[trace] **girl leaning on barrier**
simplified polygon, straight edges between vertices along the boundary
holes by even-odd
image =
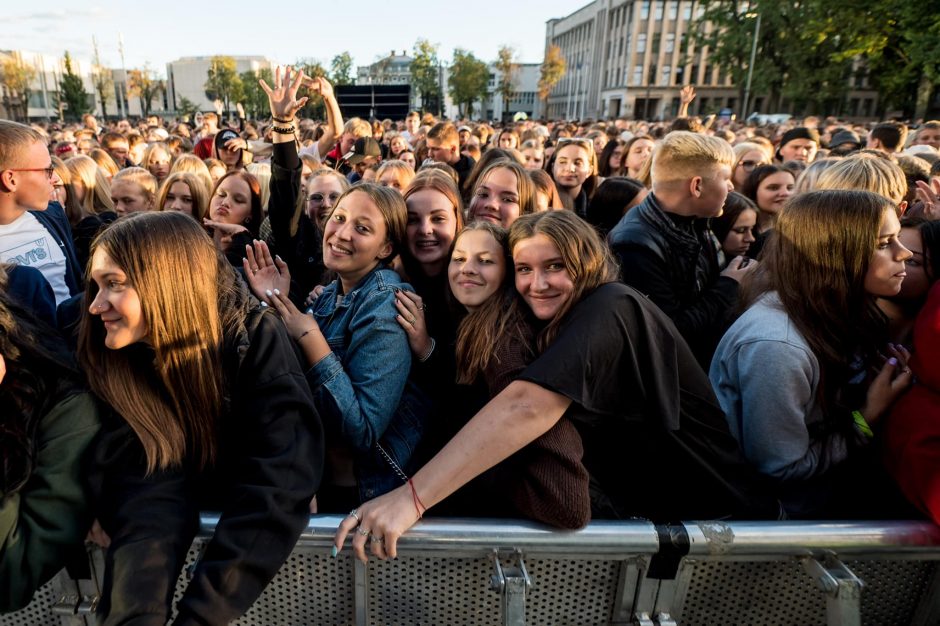
[[[489,403],[406,485],[365,504],[344,520],[337,531],[335,548],[341,548],[348,533],[357,530],[352,545],[360,559],[366,559],[365,546],[369,538],[372,553],[381,558],[397,556],[397,539],[430,508],[475,477],[543,435],[564,416],[576,426],[585,446],[584,464],[597,484],[592,493],[592,509],[609,518],[641,516],[657,520],[746,514],[752,517],[780,514],[776,501],[765,502],[757,495],[755,477],[739,453],[705,375],[672,323],[640,293],[618,282],[615,262],[594,229],[569,211],[553,211],[519,217],[509,233],[517,291],[538,324],[537,347],[541,354]],[[633,467],[644,474],[642,479],[624,480]]]
[[[169,211],[137,214],[120,219],[94,241],[79,335],[79,357],[94,392],[113,409],[104,415],[89,479],[95,494],[95,513],[109,538],[101,612],[107,624],[126,623],[166,624],[177,579],[198,526],[200,511],[221,511],[221,517],[178,606],[175,624],[228,623],[246,611],[285,561],[309,519],[309,504],[322,476],[323,440],[319,418],[288,334],[276,316],[260,307],[204,230],[192,217]]]

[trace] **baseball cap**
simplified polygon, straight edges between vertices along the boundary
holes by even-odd
[[[219,132],[215,135],[214,143],[217,149],[224,149],[225,143],[232,139],[236,139],[240,137],[236,132],[230,129],[226,129]]]
[[[356,164],[369,157],[381,157],[381,149],[377,141],[370,137],[356,139],[351,151],[343,157],[349,164]]]

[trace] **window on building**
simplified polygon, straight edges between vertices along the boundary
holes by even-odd
[[[657,0],[655,7],[655,17],[656,21],[662,21],[664,16],[664,0]]]
[[[632,40],[632,34],[628,33],[626,37],[625,48],[626,53],[629,54],[631,44]]]
[[[651,46],[651,53],[654,55],[658,55],[660,50],[661,33],[654,33]]]
[[[640,20],[647,20],[649,17],[651,0],[643,0],[641,4],[641,13]]]
[[[619,40],[619,46],[617,56],[619,57],[623,55],[624,45],[624,39],[622,36]]]
[[[705,84],[713,84],[712,77],[712,70],[709,65],[705,65],[704,69],[704,73],[701,81]]]
[[[668,86],[671,84],[671,77],[672,79],[671,71],[672,69],[670,65],[664,65],[662,69],[662,74],[661,85]]]
[[[678,17],[678,4],[679,4],[677,0],[671,0],[669,3],[669,20],[676,21]]]
[[[665,52],[670,54],[674,52],[675,44],[675,39],[676,35],[673,33],[669,33],[666,35],[665,46]]]
[[[643,65],[635,65],[633,75],[632,85],[637,86],[642,83],[643,69]]]
[[[640,33],[638,35],[636,53],[645,53],[646,51],[647,36],[646,33]]]
[[[683,33],[680,37],[680,53],[685,55],[688,51],[690,41],[687,35],[687,33]]]
[[[683,2],[683,20],[687,22],[691,20],[692,16],[692,2],[687,0]]]
[[[709,109],[709,98],[705,97],[698,99],[699,104],[698,113],[700,115],[705,115]]]
[[[685,74],[685,68],[682,66],[677,66],[675,73],[675,84],[679,85],[683,85],[685,81],[684,82]]]

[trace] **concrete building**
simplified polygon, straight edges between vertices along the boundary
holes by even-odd
[[[538,97],[538,84],[541,72],[541,63],[521,63],[516,66],[513,76],[513,92],[508,104],[508,108],[504,109],[504,103],[503,98],[497,91],[501,78],[501,73],[491,64],[491,72],[488,87],[489,94],[483,108],[475,107],[476,111],[483,113],[482,117],[491,120],[501,120],[512,117],[515,113],[524,113],[529,117],[539,117],[541,113],[541,103]]]
[[[596,0],[565,17],[549,20],[546,25],[546,47],[558,44],[567,63],[567,72],[549,95],[546,116],[554,118],[614,118],[620,116],[659,119],[673,117],[679,109],[679,89],[686,84],[694,84],[697,94],[689,113],[705,115],[718,112],[724,108],[740,113],[739,92],[728,77],[710,61],[708,46],[696,47],[687,36],[691,23],[703,13],[702,3],[691,0]],[[866,85],[853,83],[848,99],[848,115],[873,115],[878,95]],[[769,113],[767,98],[760,94],[754,94],[749,110]]]
[[[57,97],[59,80],[64,72],[63,58],[40,54],[28,51],[0,50],[0,62],[14,60],[33,68],[35,74],[30,83],[28,99],[28,118],[34,121],[47,121],[59,119],[61,112]],[[4,82],[0,80],[0,118],[9,119],[22,119],[22,109],[18,93],[13,93]],[[89,95],[88,104],[88,111],[97,111],[93,87],[89,73],[90,63],[72,57],[72,70],[81,77],[86,91]]]
[[[202,111],[215,111],[214,103],[206,96],[205,85],[212,57],[207,55],[197,57],[184,57],[167,64],[167,103],[175,111],[181,99],[185,97],[192,102]],[[234,56],[237,74],[247,71],[256,72],[263,68],[273,68],[272,62],[263,56]]]
[[[356,85],[407,85],[411,83],[411,75],[410,66],[414,59],[408,55],[405,49],[399,55],[396,50],[392,50],[389,55],[367,66],[357,66]]]

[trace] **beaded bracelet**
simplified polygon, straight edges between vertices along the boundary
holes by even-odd
[[[272,131],[281,134],[294,134],[295,130],[294,126],[287,127],[283,127],[271,126]]]

